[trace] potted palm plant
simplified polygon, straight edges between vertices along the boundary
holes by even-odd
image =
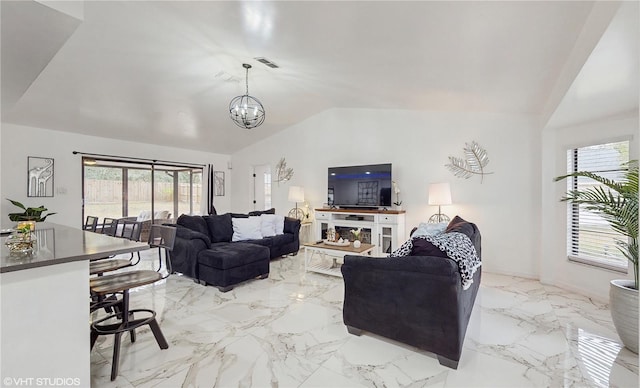
[[[558,177],[554,180],[558,181],[570,177],[588,177],[603,185],[584,189],[568,191],[562,200],[575,204],[584,205],[586,210],[596,213],[608,222],[612,229],[625,238],[616,241],[618,249],[630,262],[634,275],[634,280],[612,280],[610,286],[610,308],[613,321],[619,336],[626,347],[637,354],[638,350],[638,290],[639,286],[638,267],[638,174],[638,166],[637,161],[631,161],[622,179],[617,182],[590,172],[581,171]]]

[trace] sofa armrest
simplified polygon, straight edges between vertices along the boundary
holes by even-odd
[[[176,239],[195,240],[202,240],[205,244],[207,249],[211,246],[211,242],[208,236],[204,235],[204,234],[179,225],[175,225],[176,229],[177,229],[176,234]]]
[[[199,253],[209,248],[211,244],[208,237],[203,234],[175,224],[176,230],[176,237],[173,249],[170,253],[172,267],[174,271],[182,273],[187,276],[194,279],[199,279],[198,258]]]
[[[285,217],[284,224],[284,233],[290,233],[294,234],[294,238],[297,239],[299,238],[299,234],[301,226],[301,221],[295,218],[287,217]]]

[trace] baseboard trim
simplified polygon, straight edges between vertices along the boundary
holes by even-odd
[[[498,271],[486,270],[485,272],[487,273],[506,276],[511,276],[534,280],[538,281],[544,285],[552,286],[581,295],[602,303],[608,303],[608,293],[604,299],[601,294],[597,293],[590,289],[584,289],[568,283],[550,281],[546,279],[541,279],[540,276],[529,273],[524,273],[512,271]]]

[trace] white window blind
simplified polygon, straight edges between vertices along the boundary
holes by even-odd
[[[622,270],[627,269],[627,260],[617,248],[616,240],[624,239],[624,237],[612,230],[607,221],[597,214],[586,210],[584,206],[568,203],[567,255],[568,259],[607,268]],[[567,172],[589,171],[616,181],[622,177],[626,168],[626,164],[629,160],[629,141],[622,141],[567,150]],[[567,190],[583,190],[590,187],[603,186],[596,181],[585,177],[567,179]]]

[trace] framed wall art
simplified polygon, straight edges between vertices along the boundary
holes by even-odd
[[[54,159],[52,158],[33,157],[29,156],[28,159],[28,174],[27,197],[54,197]]]
[[[215,196],[225,196],[225,173],[222,171],[214,171],[214,192]]]

